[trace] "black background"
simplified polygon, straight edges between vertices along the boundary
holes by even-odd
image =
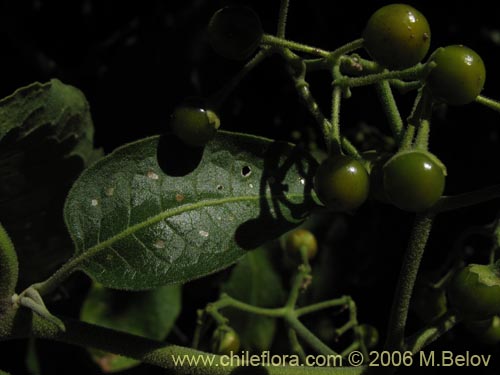
[[[63,2],[38,0],[24,1],[1,1],[0,18],[0,96],[6,96],[19,87],[35,81],[43,82],[56,77],[81,89],[89,101],[96,131],[96,145],[108,152],[127,142],[166,131],[171,110],[188,95],[209,96],[238,71],[243,63],[224,60],[211,50],[206,39],[206,26],[212,13],[223,5],[240,3],[252,6],[260,16],[266,32],[274,33],[279,1],[263,1],[153,0],[137,2],[75,0]],[[432,124],[431,149],[448,167],[446,194],[454,194],[500,182],[499,161],[500,114],[475,104],[441,109]],[[317,127],[301,104],[280,59],[274,57],[261,65],[246,78],[221,109],[222,129],[257,134],[284,140],[292,140],[292,131]],[[409,2],[426,15],[432,30],[431,49],[450,44],[464,44],[474,48],[483,58],[488,71],[484,95],[500,99],[500,74],[497,68],[500,58],[500,22],[493,2],[416,2]],[[380,213],[389,229],[381,231],[373,241],[365,265],[370,265],[369,274],[378,273],[374,283],[345,283],[336,290],[352,294],[359,302],[361,319],[384,329],[391,293],[396,277],[411,217],[383,206]],[[287,38],[327,49],[332,49],[359,37],[368,16],[385,1],[303,1],[291,0]],[[485,225],[494,219],[499,207],[498,201],[438,217],[423,267],[431,269],[444,260],[458,234],[471,225]],[[348,131],[363,123],[388,131],[382,111],[371,88],[359,88],[342,107],[342,128]],[[43,373],[99,373],[88,361],[84,350],[55,345],[46,353],[39,349],[49,359]],[[458,328],[451,338],[445,339],[436,348],[461,352],[492,352],[497,366],[500,359],[499,347],[487,348],[475,343],[467,333]],[[0,362],[3,368],[17,374],[23,374],[24,341],[0,344]],[[318,73],[311,76],[311,87],[321,106],[328,111],[330,82],[328,74]],[[185,308],[180,325],[195,323],[192,311],[214,297],[208,293],[197,306],[189,306],[201,284],[187,285]],[[364,227],[374,219],[369,207],[363,209],[359,218],[348,218],[349,228]],[[408,114],[413,95],[397,96],[404,115]],[[79,309],[68,304],[57,307],[69,316]],[[497,373],[494,368],[474,369],[474,373]],[[337,256],[348,264],[355,262],[349,255]],[[151,367],[144,367],[139,372],[161,373]],[[359,236],[355,229],[349,229],[348,238]],[[486,246],[480,241],[469,244],[472,248]],[[7,349],[15,354],[8,356],[3,355]]]

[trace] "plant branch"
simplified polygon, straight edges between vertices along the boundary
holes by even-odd
[[[382,81],[377,83],[376,86],[376,90],[384,111],[388,120],[391,131],[398,145],[400,146],[402,142],[403,134],[403,122],[389,83],[386,79]]]
[[[431,211],[435,214],[448,211],[467,207],[475,205],[486,202],[493,199],[500,198],[500,185],[495,185],[470,192],[460,194],[451,196],[447,196],[441,197],[439,201],[432,207]]]
[[[0,317],[0,341],[22,338],[33,337],[58,341],[83,347],[90,347],[136,359],[140,361],[166,369],[177,375],[224,375],[234,374],[237,367],[228,365],[223,356],[207,353],[184,347],[168,344],[153,340],[70,319],[62,319],[66,327],[66,332],[60,331],[52,324],[25,309],[16,310],[12,309]],[[360,375],[363,369],[337,368],[339,369],[284,366],[265,366],[267,375]],[[194,359],[199,359],[197,366],[188,365],[187,358]],[[174,358],[185,361],[184,365],[174,363]],[[256,366],[255,371],[259,371]]]
[[[267,46],[278,48],[287,48],[291,50],[296,51],[302,52],[322,57],[326,57],[330,56],[330,52],[323,50],[319,48],[310,46],[296,42],[277,37],[269,34],[264,34],[261,40],[261,44]]]
[[[324,343],[305,326],[298,319],[295,314],[291,313],[286,316],[285,320],[291,328],[297,332],[297,333],[305,342],[319,353],[325,355],[339,355]]]
[[[340,126],[340,110],[342,90],[340,86],[335,85],[333,89],[332,98],[332,111],[331,118],[332,130],[329,138],[325,140],[327,143],[331,144],[330,149],[335,153],[341,153]]]
[[[439,319],[431,326],[425,328],[413,335],[409,337],[406,341],[405,347],[409,350],[414,354],[421,350],[426,346],[430,344],[438,338],[456,325],[458,321],[457,317],[453,314],[446,314]]]
[[[397,350],[403,350],[405,330],[409,306],[414,286],[420,265],[429,236],[433,220],[432,214],[420,214],[416,216],[414,224],[409,240],[407,249],[405,253],[393,301],[389,322],[387,339],[385,345],[385,349],[390,351]]]
[[[277,31],[277,37],[282,38],[286,37],[285,36],[286,26],[288,11],[289,5],[289,0],[281,0],[279,13]]]
[[[346,306],[348,305],[351,298],[347,296],[342,297],[337,299],[334,299],[317,303],[296,309],[295,312],[298,316],[300,316],[316,312],[325,309],[333,307]]]
[[[500,112],[500,102],[497,101],[493,99],[480,95],[478,95],[475,100],[476,102],[485,106],[497,112]]]
[[[220,89],[208,98],[208,103],[216,109],[218,109],[244,78],[248,74],[266,58],[270,53],[269,49],[262,49],[250,60],[246,63],[240,71],[228,82]]]

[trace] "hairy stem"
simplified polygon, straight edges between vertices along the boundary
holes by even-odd
[[[295,42],[267,34],[264,34],[261,40],[261,44],[279,48],[287,48],[291,50],[302,52],[322,57],[326,57],[330,56],[330,52],[318,48]]]
[[[421,214],[416,216],[413,228],[410,236],[408,246],[404,258],[395,292],[389,322],[387,340],[385,344],[385,349],[390,351],[395,350],[403,350],[405,330],[409,307],[412,294],[419,268],[430,233],[433,220],[433,216],[429,214]]]
[[[289,4],[289,0],[281,0],[279,13],[278,22],[277,33],[277,37],[282,38],[286,37],[285,36],[286,26],[288,11]]]
[[[495,111],[500,112],[500,102],[497,101],[493,99],[485,97],[481,95],[478,95],[475,100],[476,102],[485,106]]]
[[[403,127],[403,122],[389,83],[386,79],[376,84],[376,90],[384,111],[388,120],[391,131],[398,145],[401,145],[402,141]]]

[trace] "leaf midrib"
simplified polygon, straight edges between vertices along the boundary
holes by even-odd
[[[146,220],[131,226],[106,240],[83,251],[77,256],[70,260],[68,266],[70,268],[76,268],[81,263],[91,258],[101,251],[112,245],[116,242],[144,228],[157,223],[162,220],[201,208],[215,206],[230,203],[249,201],[254,201],[262,199],[276,198],[280,197],[295,198],[305,197],[305,194],[296,194],[265,195],[230,197],[218,199],[212,199],[181,206],[177,208],[164,211]]]

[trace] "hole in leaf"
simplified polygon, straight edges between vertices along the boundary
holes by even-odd
[[[221,191],[221,189],[222,191],[224,187],[222,186],[224,185],[217,185],[217,190]]]
[[[249,177],[251,174],[251,168],[248,166],[243,166],[241,171],[241,175],[244,177]]]

